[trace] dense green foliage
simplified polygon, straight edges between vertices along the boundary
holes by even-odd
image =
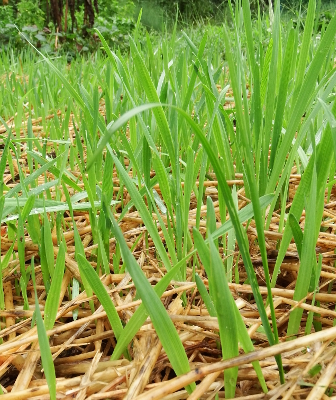
[[[53,53],[66,52],[70,61],[77,53],[85,53],[99,48],[99,40],[93,28],[99,29],[110,47],[129,51],[129,36],[134,28],[134,24],[141,10],[142,14],[141,22],[143,26],[160,32],[173,25],[177,17],[179,22],[184,26],[193,23],[202,23],[221,24],[231,18],[229,3],[216,0],[196,0],[192,1],[180,0],[174,2],[166,0],[97,0],[90,2],[82,0],[77,1],[71,0],[42,0],[38,2],[31,0],[3,0],[4,5],[0,7],[0,47],[20,49],[28,44],[18,33],[18,29],[38,48],[45,53]],[[281,6],[282,12],[289,13],[291,18],[300,22],[304,18],[307,8],[307,2],[303,0],[281,0]],[[319,28],[330,21],[335,5],[328,0],[322,0],[316,4],[321,16],[318,23]],[[268,1],[251,0],[250,5],[251,11],[257,15],[259,6],[262,13],[268,13]]]
[[[42,359],[52,398],[56,398],[56,381],[46,332],[56,323],[59,304],[60,284],[71,245],[74,266],[68,284],[76,295],[85,291],[90,300],[94,292],[106,312],[117,341],[110,354],[115,361],[123,355],[129,357],[130,344],[148,316],[177,375],[187,374],[190,367],[180,336],[160,298],[173,279],[177,283],[196,279],[196,272],[207,276],[208,288],[199,286],[212,314],[217,317],[223,359],[238,356],[240,345],[246,353],[253,351],[253,345],[228,284],[233,282],[250,284],[262,327],[270,347],[279,342],[276,314],[272,291],[290,242],[294,238],[301,265],[295,283],[293,301],[298,302],[318,291],[322,259],[316,260],[316,245],[322,222],[331,222],[323,211],[327,182],[334,182],[336,145],[335,58],[336,16],[320,25],[316,0],[310,0],[303,20],[301,13],[294,21],[281,19],[280,2],[271,12],[252,20],[249,0],[244,0],[229,10],[230,22],[224,26],[178,32],[176,27],[158,42],[137,23],[129,42],[129,55],[109,48],[110,31],[102,25],[110,6],[107,2],[97,2],[106,15],[96,16],[94,24],[86,30],[103,49],[74,60],[69,66],[65,54],[53,60],[33,49],[21,51],[16,58],[9,49],[0,54],[0,114],[2,122],[0,176],[0,215],[9,241],[18,244],[16,254],[19,264],[13,268],[4,257],[0,264],[0,273],[12,274],[17,286],[17,295],[25,310],[29,309],[28,286],[36,287],[35,276],[27,267],[28,263],[40,273],[40,282],[45,290],[44,324],[39,310],[36,317]],[[99,278],[101,274],[120,273],[128,271],[142,303],[129,319],[122,321],[114,308],[113,299]],[[129,245],[119,225],[133,210],[142,223],[143,254],[152,255],[162,273],[159,280],[150,282],[137,253]],[[33,5],[26,0],[17,4],[17,10],[8,6],[2,9],[9,19],[16,13],[22,29],[46,52],[51,41],[42,40],[45,11],[20,14],[22,5]],[[309,311],[311,318],[302,318],[303,308],[297,307],[291,311],[280,333],[283,339],[312,331],[314,310]],[[250,251],[248,225],[252,227],[264,273],[267,298],[262,296]],[[74,218],[73,210],[87,210],[93,250],[86,252]],[[235,396],[238,368],[232,367],[224,372],[226,398]],[[292,171],[302,176],[290,205],[286,202]],[[216,210],[212,197],[205,198],[207,182],[217,181]],[[273,274],[269,269],[268,247],[272,245],[278,249]],[[268,240],[264,234],[275,225],[282,241]],[[262,390],[267,391],[258,361],[254,365]],[[281,384],[285,381],[281,357],[276,357]],[[28,243],[37,246],[37,256],[26,253]],[[58,38],[65,49],[70,33],[65,32]],[[78,27],[87,26],[84,17],[76,16]],[[68,240],[65,234],[69,228],[74,232],[74,240]],[[242,203],[238,193],[238,185],[245,187]],[[242,269],[234,268],[239,258],[243,260]],[[0,286],[0,310],[5,307]],[[196,387],[193,381],[186,389],[190,392]],[[234,180],[239,172],[244,184]],[[299,224],[304,209],[305,223]]]
[[[0,6],[0,47],[21,48],[27,44],[18,33],[20,29],[36,47],[47,53],[62,51],[73,55],[79,52],[85,52],[98,49],[99,43],[93,29],[98,27],[111,46],[128,47],[128,36],[134,27],[134,3],[130,0],[117,1],[119,0],[100,0],[95,3],[97,7],[90,10],[91,15],[86,8],[88,1],[70,1],[63,4],[63,8],[59,10],[56,16],[52,6],[56,1],[43,1],[39,2],[28,0],[12,1],[4,6]]]

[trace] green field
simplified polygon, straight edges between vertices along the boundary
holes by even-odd
[[[199,399],[218,398],[261,399],[331,399],[335,388],[336,292],[333,285],[335,280],[336,162],[336,15],[325,18],[319,1],[311,0],[300,14],[285,14],[278,3],[262,12],[245,0],[227,7],[224,25],[177,23],[159,34],[144,29],[140,14],[125,48],[108,43],[99,30],[94,31],[98,50],[70,57],[65,51],[44,53],[28,42],[18,48],[5,47],[0,54],[0,213],[1,217],[0,308],[0,389],[3,399]]]

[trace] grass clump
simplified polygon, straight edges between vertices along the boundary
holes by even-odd
[[[336,314],[329,304],[336,300],[333,288],[335,136],[335,53],[336,15],[318,37],[316,33],[316,0],[310,0],[304,27],[281,22],[280,3],[276,2],[267,22],[260,15],[253,21],[248,0],[229,7],[234,28],[222,27],[219,41],[210,43],[206,31],[199,40],[193,32],[174,32],[157,43],[148,35],[139,42],[141,12],[130,42],[130,56],[112,51],[98,29],[103,51],[68,65],[65,58],[49,59],[39,52],[23,52],[16,60],[9,52],[1,55],[1,159],[0,166],[1,262],[0,313],[2,366],[0,382],[5,398],[76,394],[77,398],[162,398],[172,393],[181,398],[262,396],[268,391],[275,397],[321,398],[332,390],[333,341],[336,336],[333,320]]]

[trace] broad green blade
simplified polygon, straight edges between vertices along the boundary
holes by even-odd
[[[38,338],[40,348],[42,364],[49,389],[50,397],[51,400],[56,400],[56,377],[54,365],[45,326],[43,322],[42,317],[39,306],[39,303],[36,290],[35,274],[34,267],[34,256],[32,259],[31,268],[33,284],[34,288],[35,300],[35,312],[37,328]]]
[[[49,330],[53,328],[55,322],[60,300],[60,296],[63,277],[64,273],[65,263],[65,247],[63,242],[61,242],[58,253],[56,262],[56,266],[54,272],[53,277],[49,291],[47,297],[44,310],[44,321],[45,329]]]
[[[51,226],[46,211],[44,211],[43,225],[44,229],[44,249],[46,257],[47,264],[50,276],[53,277],[54,269],[54,258],[53,243],[52,239]]]
[[[183,346],[174,325],[169,316],[160,299],[148,281],[129,249],[122,233],[116,221],[112,215],[113,232],[121,248],[123,259],[136,287],[138,294],[142,301],[149,315],[163,347],[174,370],[177,375],[181,375],[190,371],[189,363]],[[195,383],[187,387],[189,394],[195,387]]]
[[[295,287],[293,299],[300,302],[308,293],[309,286],[314,267],[316,264],[315,246],[317,238],[315,227],[316,212],[315,207],[316,203],[317,187],[316,164],[314,163],[312,178],[310,189],[310,194],[308,200],[306,197],[305,229],[304,229],[302,247],[302,256],[300,260],[300,266],[296,284]],[[303,308],[297,307],[290,313],[287,332],[287,336],[289,336],[297,334],[299,329],[303,312]],[[315,159],[314,154],[311,158]]]
[[[226,278],[225,269],[217,249],[211,237],[209,241],[210,249],[210,267],[212,278],[209,283],[213,286],[211,293],[212,293],[214,304],[216,309],[219,326],[223,359],[227,359],[235,357],[238,355],[238,335],[236,317],[232,297]],[[235,396],[236,385],[238,374],[238,367],[237,367],[224,370],[224,376],[225,398],[234,398]]]
[[[117,340],[120,338],[123,328],[121,321],[113,303],[104,286],[93,267],[91,265],[82,254],[78,254],[78,265],[81,272],[83,274],[102,305],[106,313]]]
[[[301,260],[302,252],[303,234],[297,220],[293,214],[289,214],[288,220],[290,225],[295,242],[297,249],[299,257]]]

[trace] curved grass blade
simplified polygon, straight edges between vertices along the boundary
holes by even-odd
[[[297,249],[300,260],[301,259],[302,253],[303,234],[301,229],[297,220],[293,214],[289,214],[288,220],[290,225],[295,242]]]
[[[45,329],[49,330],[53,328],[55,322],[59,304],[60,300],[60,296],[65,264],[65,247],[63,242],[61,242],[57,256],[56,265],[45,305],[44,312],[44,321]]]
[[[78,254],[78,265],[81,272],[83,274],[105,310],[108,318],[117,340],[120,338],[123,328],[121,321],[114,305],[103,284],[99,278],[95,270],[82,254]]]
[[[8,134],[6,142],[2,152],[0,163],[0,176],[3,177],[6,168],[7,158],[9,147],[9,146],[11,142],[11,135],[12,137],[11,131],[8,127],[4,120],[3,120],[0,115],[0,118],[2,122],[8,131]],[[4,183],[2,178],[0,181],[0,196],[4,195],[3,194],[3,191]]]
[[[271,330],[262,299],[254,270],[252,264],[247,243],[247,238],[245,230],[243,230],[239,220],[237,211],[235,207],[230,189],[227,183],[223,172],[218,160],[205,136],[199,127],[186,112],[176,107],[177,110],[185,117],[199,139],[208,155],[210,161],[215,172],[227,206],[232,224],[236,232],[237,239],[241,253],[252,289],[261,317],[270,344],[274,344],[274,338]]]
[[[320,143],[317,147],[316,163],[317,175],[317,187],[322,189],[327,179],[333,154],[333,143],[332,134],[330,126],[327,126],[326,130],[323,135]],[[291,206],[290,213],[294,215],[298,220],[301,216],[304,205],[304,197],[308,191],[312,179],[314,162],[313,158],[311,158],[298,186]],[[271,282],[271,286],[274,287],[276,283],[277,278],[280,268],[293,235],[289,224],[286,224],[281,243]],[[320,191],[317,196],[317,199],[324,201],[324,196]],[[323,212],[323,203],[321,207],[316,208],[319,213]],[[322,214],[317,217],[317,222],[322,218]]]
[[[64,156],[62,153],[61,155],[43,165],[43,166],[29,175],[22,181],[16,185],[5,194],[5,197],[8,198],[12,197],[15,194],[23,190],[23,187],[27,187],[27,185],[31,183],[37,178],[41,175],[48,170],[50,170],[50,167],[59,159],[63,156]]]
[[[102,137],[98,143],[98,147],[92,156],[86,170],[89,171],[92,166],[94,165],[95,161],[103,151],[105,147],[109,142],[112,136],[116,131],[127,123],[131,118],[144,111],[154,108],[161,107],[161,103],[157,103],[153,104],[147,104],[136,107],[129,111],[128,111],[110,125],[107,129],[107,133]]]
[[[232,295],[227,283],[224,266],[215,245],[210,235],[209,241],[210,249],[210,267],[212,279],[208,283],[212,285],[212,294],[218,320],[220,335],[223,359],[227,359],[235,357],[238,355],[238,337],[236,317],[232,300]],[[225,370],[224,373],[225,397],[234,399],[238,374],[238,368],[236,367]]]
[[[54,365],[45,326],[43,322],[42,317],[39,306],[39,303],[36,290],[36,286],[34,264],[34,257],[32,257],[31,267],[31,271],[34,289],[35,299],[35,312],[39,345],[40,346],[41,358],[45,376],[46,378],[49,389],[50,397],[51,400],[56,400],[56,377]]]
[[[51,278],[53,277],[54,269],[54,257],[53,244],[51,230],[51,226],[46,211],[44,211],[43,223],[44,235],[44,246],[47,264],[49,272]]]
[[[139,295],[149,315],[163,347],[176,374],[181,375],[191,370],[189,364],[184,348],[172,321],[170,318],[159,297],[153,289],[129,249],[122,233],[118,225],[112,215],[113,232],[120,246],[123,259],[127,269],[131,275]],[[187,387],[188,392],[191,393],[195,386],[195,384]]]
[[[211,317],[217,317],[217,313],[213,302],[211,298],[208,293],[203,281],[197,273],[195,275],[195,279],[197,287],[197,288],[206,307]]]
[[[39,215],[44,214],[44,210],[48,213],[54,212],[67,211],[69,210],[69,206],[67,203],[49,200],[45,200],[46,207],[33,208],[30,212],[29,216]],[[101,206],[101,201],[94,201],[93,204],[89,202],[85,202],[73,203],[72,207],[74,211],[75,210],[91,210],[93,205],[98,210]],[[18,219],[19,214],[9,215],[13,210],[12,205],[11,207],[7,207],[2,216],[2,222],[12,221]],[[121,203],[118,201],[111,201],[111,205]],[[56,205],[47,206],[47,204],[54,204]],[[23,199],[19,199],[19,202]],[[7,218],[4,217],[7,216]]]
[[[300,302],[308,293],[309,286],[314,266],[316,262],[315,246],[317,238],[315,224],[316,212],[315,207],[317,200],[316,196],[317,192],[317,187],[316,164],[314,163],[309,197],[306,206],[306,211],[305,226],[303,235],[302,250],[302,255],[297,281],[295,287],[293,299]],[[297,334],[300,326],[303,310],[302,308],[298,307],[291,311],[288,324],[287,335],[288,336]],[[315,154],[311,157],[315,160]]]

